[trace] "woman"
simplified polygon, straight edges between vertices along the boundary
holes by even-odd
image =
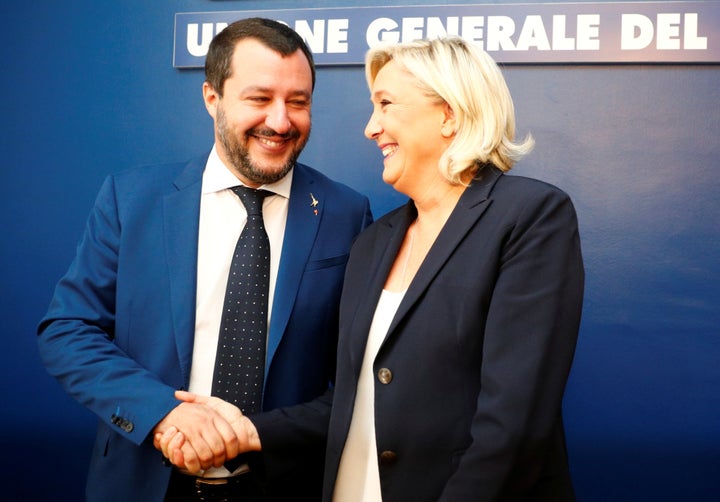
[[[374,48],[366,56],[366,74],[374,110],[364,133],[380,147],[384,159],[383,180],[410,198],[408,203],[384,216],[360,235],[350,255],[341,303],[337,377],[328,431],[324,498],[340,501],[531,500],[573,500],[561,414],[561,402],[575,347],[581,312],[584,276],[575,211],[567,195],[553,186],[527,178],[504,175],[532,146],[532,139],[514,142],[514,112],[511,97],[499,69],[487,54],[456,37]],[[253,418],[265,455],[277,455],[323,434],[322,404],[314,404]],[[266,424],[288,421],[281,438]]]
[[[532,147],[532,139],[514,143],[514,112],[511,97],[499,69],[488,55],[457,37],[376,48],[367,53],[366,72],[374,110],[364,133],[380,147],[384,158],[383,180],[410,198],[408,204],[386,215],[358,238],[348,264],[342,300],[338,374],[329,432],[326,477],[337,478],[334,489],[335,500],[492,500],[572,500],[561,415],[561,401],[575,347],[581,311],[584,275],[575,213],[569,198],[556,188],[537,181],[503,174]]]

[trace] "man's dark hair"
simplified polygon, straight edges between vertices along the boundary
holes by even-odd
[[[257,40],[267,47],[285,56],[293,55],[299,48],[304,53],[308,61],[312,75],[312,86],[314,90],[315,80],[315,70],[313,57],[311,52],[303,40],[292,28],[274,20],[256,17],[239,20],[232,23],[214,37],[209,47],[205,62],[205,72],[206,80],[222,98],[225,80],[231,76],[231,62],[236,44],[241,40],[247,38],[252,38]],[[249,60],[248,65],[253,64]]]

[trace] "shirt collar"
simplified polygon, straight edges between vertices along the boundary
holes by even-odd
[[[244,185],[226,166],[222,161],[217,153],[216,146],[214,145],[209,155],[203,175],[202,184],[202,193],[204,194],[216,192],[240,185]],[[293,174],[293,169],[287,175],[277,182],[269,184],[263,185],[259,188],[270,191],[289,200]]]

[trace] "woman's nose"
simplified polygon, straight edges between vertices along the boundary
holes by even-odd
[[[373,112],[368,121],[364,130],[364,135],[369,139],[375,139],[379,135],[382,130],[378,120],[377,121],[375,112]]]

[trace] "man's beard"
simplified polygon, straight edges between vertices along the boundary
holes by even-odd
[[[248,149],[245,145],[251,136],[279,137],[283,139],[295,139],[300,136],[300,132],[294,128],[286,134],[279,134],[271,129],[251,129],[244,133],[245,144],[238,140],[237,136],[228,130],[227,120],[223,108],[219,106],[217,110],[217,121],[218,135],[230,162],[237,171],[248,180],[259,185],[275,183],[286,176],[293,167],[302,150],[307,142],[308,138],[296,145],[286,163],[277,171],[264,169],[252,161]]]

